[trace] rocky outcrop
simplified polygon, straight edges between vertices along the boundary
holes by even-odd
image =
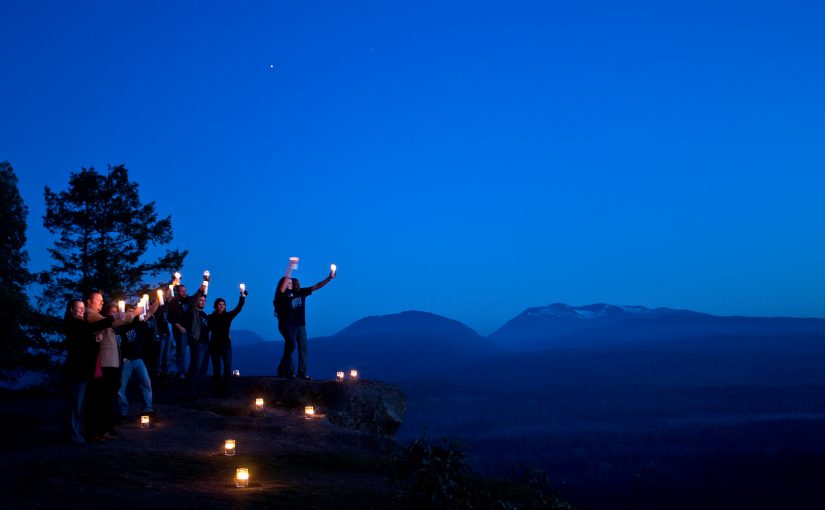
[[[242,377],[233,381],[232,400],[236,402],[251,402],[258,397],[264,398],[267,403],[284,409],[302,409],[309,404],[313,405],[317,413],[336,426],[367,433],[391,436],[397,432],[402,423],[406,408],[405,398],[399,386],[378,381],[363,380],[357,381],[306,381],[298,379],[287,380],[270,377]]]

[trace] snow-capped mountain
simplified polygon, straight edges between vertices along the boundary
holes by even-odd
[[[488,337],[493,344],[511,350],[528,351],[563,346],[579,346],[655,340],[702,337],[710,335],[730,335],[803,334],[825,334],[825,320],[820,319],[761,317],[717,316],[691,311],[666,308],[647,308],[643,306],[623,306],[601,303],[578,307],[560,303],[529,308],[508,322]]]

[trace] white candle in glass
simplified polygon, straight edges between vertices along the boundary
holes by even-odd
[[[236,471],[236,487],[248,487],[249,483],[249,472],[247,468],[238,468]]]
[[[161,306],[162,306],[166,303],[164,303],[163,293],[162,289],[158,289],[157,292],[158,299]]]
[[[335,264],[331,264],[330,267],[330,271],[333,276],[336,274],[337,269],[337,265]]]

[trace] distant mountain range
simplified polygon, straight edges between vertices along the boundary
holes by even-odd
[[[619,306],[602,303],[579,307],[557,303],[542,307],[529,308],[487,337],[493,344],[506,349],[521,351],[529,351],[566,346],[598,345],[723,335],[748,336],[815,333],[825,335],[825,320],[808,318],[718,316],[686,310],[663,308],[650,309],[642,306]]]
[[[809,318],[723,317],[685,310],[599,304],[578,307],[557,303],[548,306],[529,308],[486,338],[460,322],[428,312],[412,311],[360,319],[334,335],[310,339],[308,357],[312,373],[332,377],[336,371],[357,368],[373,374],[391,374],[402,377],[425,373],[430,374],[446,373],[474,363],[494,368],[494,358],[513,359],[507,352],[539,352],[565,348],[592,348],[651,343],[672,344],[681,340],[698,345],[707,340],[710,348],[723,337],[775,337],[809,335],[825,335],[825,320]],[[264,342],[260,336],[248,331],[233,331],[234,364],[250,374],[273,374],[282,352],[282,342]]]

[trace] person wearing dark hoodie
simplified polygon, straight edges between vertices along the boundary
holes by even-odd
[[[120,419],[128,417],[130,407],[127,397],[127,387],[131,379],[137,379],[144,405],[142,414],[154,414],[152,386],[146,362],[154,340],[155,322],[153,314],[148,314],[143,317],[135,317],[129,324],[116,328],[116,333],[120,336],[121,342],[122,366],[120,387],[117,395],[118,399]]]
[[[214,303],[214,310],[208,317],[208,321],[210,332],[209,352],[212,360],[213,376],[220,394],[225,397],[228,393],[232,371],[232,356],[230,330],[231,324],[235,317],[240,313],[243,308],[248,291],[242,290],[236,307],[230,311],[226,311],[226,301],[222,298],[217,298]],[[223,370],[220,369],[223,363]]]

